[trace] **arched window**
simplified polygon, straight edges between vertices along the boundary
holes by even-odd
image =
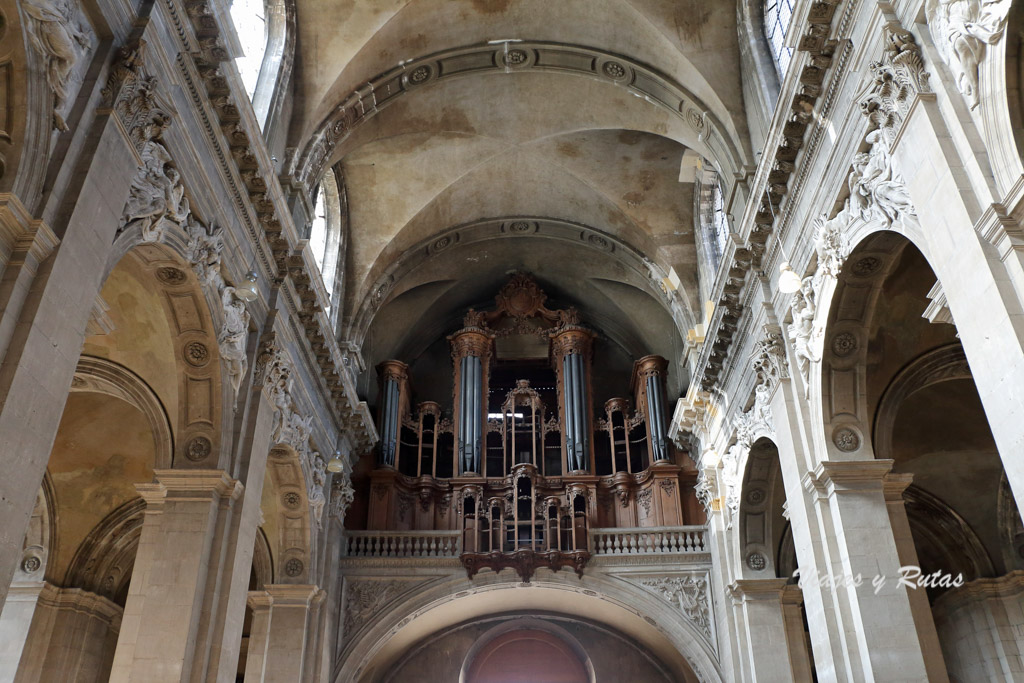
[[[702,160],[702,170],[697,173],[697,211],[700,224],[701,240],[707,261],[713,270],[718,270],[730,232],[728,216],[726,212],[724,189],[719,175],[707,160]]]
[[[251,100],[256,89],[267,46],[267,28],[266,13],[263,0],[233,0],[231,7],[231,18],[244,54],[234,61],[244,83],[248,95]]]
[[[789,27],[792,15],[793,0],[764,0],[764,25],[765,35],[781,79],[784,78],[792,57],[793,49],[785,46],[786,33]]]
[[[242,51],[242,56],[236,58],[235,62],[261,128],[265,126],[279,78],[285,46],[287,22],[284,0],[232,0],[230,13]]]
[[[327,172],[315,192],[314,214],[309,237],[309,244],[330,300],[329,305],[335,301],[338,281],[338,269],[341,252],[342,233],[341,218],[341,196],[338,184],[333,172]]]

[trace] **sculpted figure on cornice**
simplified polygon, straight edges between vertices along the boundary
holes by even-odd
[[[865,139],[871,146],[869,151],[855,155],[848,181],[850,196],[844,212],[860,217],[866,222],[878,221],[889,228],[906,220],[916,218],[916,212],[902,175],[896,167],[881,130],[877,129],[868,133]]]
[[[704,508],[706,514],[710,515],[712,507],[712,502],[717,496],[716,484],[713,471],[703,468],[699,472],[695,488],[695,494],[698,500]]]
[[[186,223],[186,228],[189,238],[186,249],[186,256],[192,265],[193,269],[201,283],[219,292],[226,286],[221,271],[223,245],[222,229],[217,226],[207,227],[190,215]]]
[[[354,490],[351,484],[350,474],[347,467],[344,471],[335,474],[332,479],[332,491],[329,511],[329,515],[339,520],[340,524],[344,522],[345,515],[354,498]]]
[[[792,310],[793,319],[788,328],[788,336],[793,346],[793,354],[797,362],[797,369],[803,381],[806,396],[809,385],[809,373],[811,364],[820,360],[813,350],[814,342],[817,336],[816,332],[815,319],[817,308],[817,295],[815,291],[815,276],[811,275],[803,279],[800,290],[793,295]]]
[[[74,68],[82,53],[90,48],[91,41],[89,33],[77,20],[77,10],[70,2],[63,0],[28,0],[21,5],[29,20],[28,34],[31,45],[44,58],[47,83],[54,96],[53,125],[62,131],[69,130],[61,112],[67,102]]]
[[[312,516],[318,529],[322,527],[322,520],[323,512],[326,501],[324,490],[326,483],[326,464],[319,452],[313,452],[311,459],[311,479],[308,490],[308,496],[309,504],[312,509]]]
[[[218,338],[218,343],[221,356],[226,363],[232,392],[232,405],[237,407],[237,398],[242,380],[247,369],[246,349],[250,316],[243,301],[235,295],[235,287],[224,286],[220,293],[224,319]]]
[[[873,126],[882,130],[887,142],[891,141],[901,126],[908,110],[919,94],[930,92],[929,74],[925,69],[920,47],[912,33],[898,29],[887,29],[888,37],[882,60],[871,63],[872,84],[870,92],[860,103],[862,111],[871,121]]]
[[[928,0],[926,7],[927,22],[936,46],[955,77],[958,89],[973,110],[979,103],[978,81],[979,77],[979,65],[984,59],[987,45],[993,45],[1002,38],[1012,0]]]
[[[168,150],[158,140],[150,140],[143,144],[141,151],[142,164],[132,183],[129,197],[124,208],[118,233],[136,226],[140,228],[143,242],[158,242],[162,237],[169,222],[183,229],[191,210],[179,172],[174,166]]]

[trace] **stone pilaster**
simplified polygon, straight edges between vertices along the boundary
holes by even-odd
[[[746,659],[745,668],[750,673],[750,681],[780,683],[787,681],[809,681],[809,660],[801,626],[799,633],[790,633],[786,607],[792,602],[792,593],[787,591],[787,579],[740,579],[729,586],[729,593],[742,611],[746,641],[741,649]]]
[[[909,589],[898,584],[900,560],[885,494],[884,480],[893,465],[892,460],[868,460],[864,461],[823,461],[804,477],[804,485],[815,500],[830,560],[828,575],[803,576],[803,580],[827,584],[833,593],[847,629],[845,635],[852,658],[858,658],[864,680],[919,682],[947,680],[929,677],[934,670],[924,659],[929,650],[918,631]],[[874,577],[885,577],[884,584],[876,585]]]
[[[259,683],[277,681],[301,681],[310,665],[307,661],[307,642],[312,636],[314,607],[323,599],[324,593],[316,585],[293,585],[279,584],[266,586],[264,591],[253,591],[249,593],[248,603],[253,612],[253,617],[245,675],[245,683]]]
[[[212,566],[215,572],[224,540],[225,520],[244,487],[221,470],[156,470],[157,483],[136,485],[147,506],[126,605],[121,636],[118,641],[110,681],[190,681],[206,586]]]

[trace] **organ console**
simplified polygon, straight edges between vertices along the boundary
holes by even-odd
[[[470,577],[483,568],[513,567],[527,581],[537,567],[570,567],[581,573],[589,558],[587,530],[593,527],[642,527],[673,526],[704,521],[694,493],[695,469],[679,465],[667,434],[666,359],[648,355],[634,362],[631,385],[633,413],[628,398],[614,396],[603,403],[603,416],[595,416],[592,379],[593,349],[599,334],[583,324],[576,309],[549,310],[545,305],[546,295],[528,275],[516,273],[497,295],[494,311],[468,310],[461,328],[449,336],[453,374],[451,418],[446,417],[439,402],[428,400],[412,405],[411,373],[407,364],[394,359],[378,365],[380,443],[376,468],[371,474],[368,527],[375,530],[459,530],[462,534],[462,559]]]

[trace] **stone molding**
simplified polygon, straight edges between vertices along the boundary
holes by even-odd
[[[994,578],[980,578],[966,583],[959,588],[948,591],[937,598],[934,606],[948,612],[963,607],[972,603],[985,601],[991,599],[1019,599],[1024,590],[1024,570],[1014,570],[1000,577]]]
[[[108,624],[111,629],[115,632],[119,630],[123,613],[123,609],[107,598],[79,588],[61,588],[45,581],[43,586],[38,595],[38,603],[60,610],[71,610],[77,612],[83,612]]]
[[[729,163],[731,172],[740,172],[741,156],[722,133],[725,129],[704,104],[684,87],[667,76],[636,61],[592,47],[541,41],[520,41],[507,50],[504,44],[488,44],[459,47],[408,61],[389,71],[368,79],[365,84],[346,96],[318,126],[302,150],[292,160],[288,173],[299,183],[311,188],[322,174],[335,150],[351,133],[400,96],[443,80],[481,73],[512,73],[545,71],[589,77],[626,87],[655,104],[667,109],[683,120],[706,145]],[[522,55],[513,65],[508,61],[511,54]]]
[[[781,211],[783,197],[792,194],[790,184],[797,173],[796,185],[800,185],[807,167],[806,154],[800,155],[811,129],[815,130],[809,141],[816,148],[821,126],[813,126],[815,105],[824,97],[823,107],[832,104],[838,79],[833,78],[827,89],[823,89],[826,74],[833,65],[838,41],[829,37],[839,0],[811,1],[803,34],[799,39],[797,50],[809,55],[798,75],[787,78],[798,83],[797,87],[785,87],[783,93],[792,95],[788,103],[779,102],[778,111],[786,111],[784,124],[778,127],[779,133],[768,141],[752,186],[763,190],[754,192],[741,220],[742,225],[750,225],[747,240],[724,259],[717,286],[712,296],[717,308],[708,327],[705,343],[695,364],[692,381],[703,391],[712,392],[718,384],[745,311],[742,301],[751,281],[749,273],[762,271],[764,257]],[[837,34],[844,35],[848,29],[850,15],[856,3],[846,3]],[[844,64],[849,50],[845,46],[838,57]],[[797,157],[803,161],[798,174]]]
[[[746,602],[775,602],[782,605],[786,599],[786,589],[788,580],[783,578],[772,578],[770,579],[738,579],[728,586],[727,590],[734,603],[739,604]]]
[[[262,593],[265,597],[266,606],[281,607],[296,607],[307,608],[321,599],[323,592],[318,585],[308,584],[273,584],[264,586],[264,591],[260,592],[253,591],[248,594],[251,596]]]
[[[161,512],[166,501],[181,502],[211,502],[225,500],[235,500],[239,498],[244,488],[240,481],[233,479],[223,470],[202,470],[156,469],[153,474],[157,482],[136,484],[136,489],[146,502],[146,513]]]
[[[16,195],[11,193],[0,193],[0,274],[7,266],[23,264],[31,267],[30,275],[34,275],[38,266],[56,247],[60,241],[45,222],[34,218]]]
[[[804,489],[813,494],[832,496],[839,493],[877,490],[882,492],[884,480],[891,470],[894,460],[876,460],[820,461],[814,470],[805,474],[803,479]]]

